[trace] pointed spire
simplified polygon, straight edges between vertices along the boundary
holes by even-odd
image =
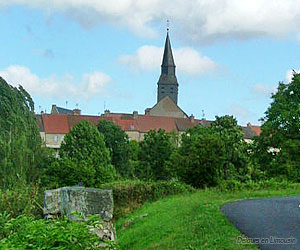
[[[163,59],[162,63],[162,67],[175,67],[174,59],[173,57],[170,41],[169,37],[169,33],[167,30],[167,34],[165,44]],[[175,71],[174,72],[175,74]]]
[[[167,33],[163,57],[161,68],[161,74],[158,83],[158,94],[157,98],[158,102],[166,96],[168,96],[173,100],[175,104],[177,104],[178,94],[178,84],[177,79],[175,74],[175,70],[176,66],[175,65],[173,56],[171,46],[169,35],[169,30],[167,27]]]

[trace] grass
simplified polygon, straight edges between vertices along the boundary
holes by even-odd
[[[123,249],[137,250],[150,249],[233,249],[258,249],[253,245],[240,245],[236,243],[236,238],[242,235],[227,219],[220,211],[220,207],[225,203],[247,198],[257,198],[281,196],[300,194],[300,188],[295,189],[253,191],[221,192],[213,189],[205,190],[200,190],[195,193],[190,194],[178,195],[162,199],[153,203],[148,203],[128,217],[122,218],[116,221],[116,226],[119,246]]]

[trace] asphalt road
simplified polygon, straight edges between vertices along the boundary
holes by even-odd
[[[252,199],[229,203],[224,205],[221,210],[227,217],[238,229],[255,243],[262,249],[274,249],[278,250],[285,249],[295,249],[300,250],[300,196],[293,196],[291,197],[274,198],[264,199]],[[237,239],[237,244],[248,242],[249,241],[244,238]]]

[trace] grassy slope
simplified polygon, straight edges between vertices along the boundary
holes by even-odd
[[[240,245],[236,244],[236,238],[241,235],[237,229],[232,225],[220,211],[220,207],[225,203],[239,199],[291,195],[300,194],[300,190],[286,189],[288,190],[243,191],[232,193],[223,193],[213,190],[200,190],[193,194],[179,195],[163,199],[156,202],[147,204],[126,218],[122,218],[116,222],[118,239],[121,249],[135,249],[139,250],[146,249],[257,249],[252,245]],[[131,218],[135,218],[131,224],[123,228]],[[147,214],[149,215],[141,219],[139,215]]]

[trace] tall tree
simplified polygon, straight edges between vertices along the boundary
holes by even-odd
[[[257,157],[262,169],[268,172],[269,176],[275,176],[282,175],[294,180],[300,181],[300,102],[300,74],[294,73],[294,74],[291,82],[286,84],[282,82],[279,83],[276,93],[272,95],[272,103],[265,113],[265,116],[261,119],[262,123],[260,136],[256,139],[257,151]]]
[[[174,150],[176,146],[174,143],[174,136],[167,133],[164,130],[160,129],[157,131],[151,130],[145,135],[144,139],[140,144],[139,158],[141,166],[140,176],[150,179],[158,180],[167,179],[169,176],[166,166],[166,164]]]
[[[104,120],[100,120],[98,126],[98,131],[104,135],[105,145],[109,149],[112,161],[112,163],[116,169],[122,176],[127,177],[130,175],[129,170],[130,148],[128,135],[121,129],[121,127],[116,125],[111,122]]]
[[[197,126],[189,129],[182,135],[181,144],[178,150],[173,153],[167,165],[173,175],[177,177],[182,181],[195,187],[200,188],[217,185],[222,175],[222,168],[224,164],[224,145],[218,133],[217,133],[210,127]]]
[[[248,168],[249,161],[248,150],[247,152],[248,147],[247,143],[244,141],[243,134],[241,127],[237,125],[237,120],[232,116],[226,115],[221,117],[216,116],[216,120],[212,123],[211,127],[219,136],[223,143],[224,157],[224,164],[222,168],[223,179],[235,178],[244,179],[248,171],[247,166]]]
[[[94,185],[111,181],[117,176],[113,167],[110,163],[111,162],[109,152],[105,145],[104,136],[97,131],[97,127],[87,121],[83,120],[74,126],[74,128],[65,136],[59,152],[60,158],[51,167],[48,171],[48,176],[53,176],[56,181],[61,185],[73,185],[81,182],[86,186],[94,186]]]
[[[10,187],[21,180],[28,182],[34,181],[39,175],[41,170],[40,161],[42,154],[41,140],[38,129],[34,112],[34,104],[32,99],[22,86],[18,88],[13,87],[6,83],[6,81],[0,77],[0,181],[0,186],[4,188]]]

